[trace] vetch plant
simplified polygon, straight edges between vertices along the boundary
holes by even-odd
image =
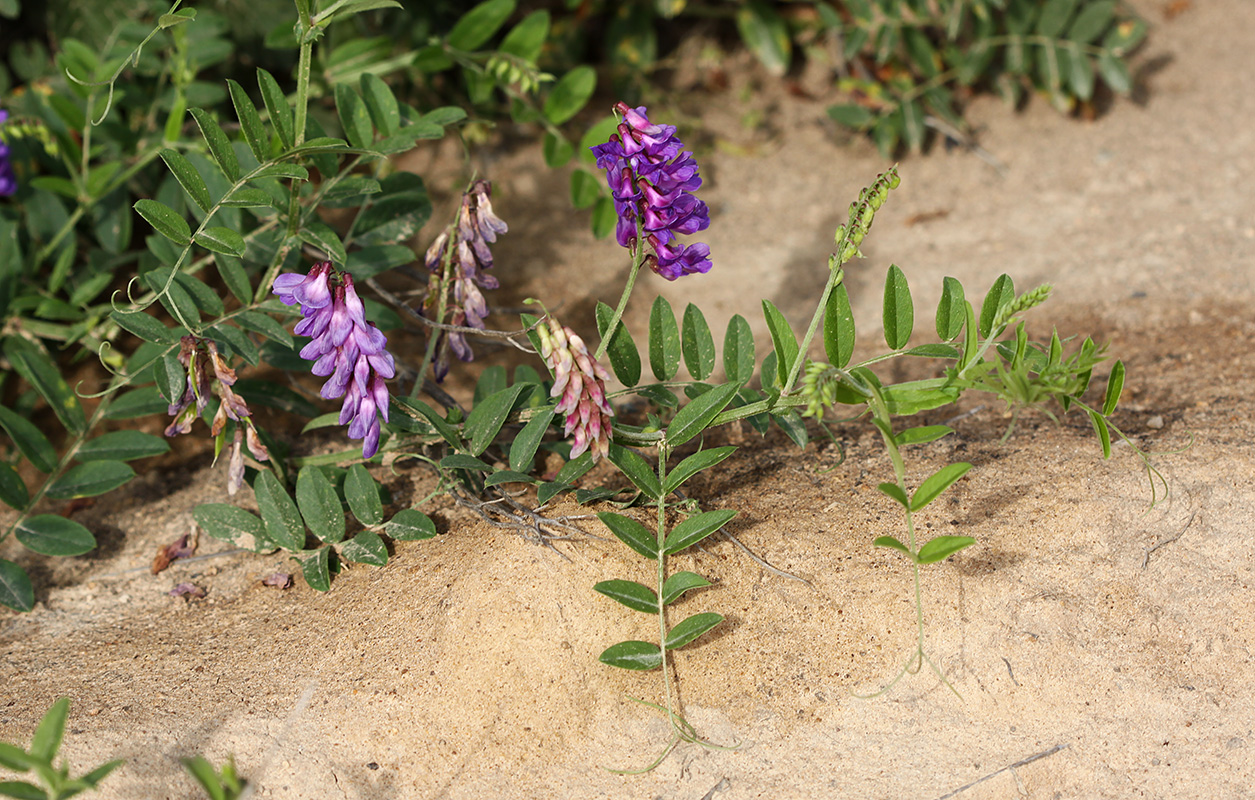
[[[597,78],[590,66],[553,77],[536,65],[549,28],[548,13],[537,12],[510,26],[513,0],[486,0],[442,28],[424,27],[423,53],[390,54],[391,39],[361,40],[359,31],[408,13],[392,0],[297,1],[293,22],[272,44],[291,47],[292,75],[262,69],[246,76],[226,61],[234,50],[223,17],[175,2],[149,25],[128,19],[99,51],[66,37],[54,59],[23,58],[19,77],[48,91],[22,91],[0,101],[0,273],[0,357],[7,374],[0,424],[7,438],[0,467],[0,500],[18,512],[0,531],[42,555],[74,556],[95,548],[90,529],[64,514],[42,513],[44,504],[97,496],[126,485],[136,474],[131,462],[169,451],[161,436],[102,427],[172,410],[178,420],[169,433],[190,430],[193,415],[212,421],[216,455],[229,446],[226,483],[233,492],[269,473],[288,494],[304,463],[256,422],[259,407],[312,419],[310,430],[342,423],[370,457],[401,432],[412,434],[397,449],[440,438],[431,424],[408,417],[391,424],[391,369],[383,338],[413,319],[413,310],[372,280],[416,260],[408,242],[432,210],[421,176],[394,170],[388,157],[467,125],[464,108],[429,102],[441,93],[418,92],[408,79],[434,80],[451,69],[473,76],[476,108],[484,111],[495,102],[531,109],[557,149],[573,150],[561,127],[587,102]],[[287,332],[294,311],[272,295],[276,277],[331,261],[330,301],[301,330],[350,318],[350,336],[337,326],[307,351],[327,380],[321,393],[287,380],[259,380],[262,364],[297,374],[310,370],[300,353],[309,344]],[[259,550],[286,544],[305,554],[299,516],[270,531],[255,514],[233,507],[199,511],[212,535]],[[466,273],[432,289],[450,293],[465,319],[449,319],[447,309],[425,319],[438,330],[474,328],[486,312],[476,296],[491,280]],[[0,604],[25,612],[35,605],[31,580],[16,562],[0,559]],[[81,349],[98,356],[111,375],[97,385],[71,386],[62,376],[61,351],[71,358]],[[344,507],[347,451],[316,464]],[[474,188],[481,240],[490,242],[498,232],[485,183]],[[399,537],[435,535],[428,519],[404,508]],[[378,564],[387,549],[368,537],[356,553]],[[320,414],[319,395],[341,400],[338,414]],[[61,425],[36,425],[29,419],[45,406]],[[184,336],[193,337],[197,360],[181,364]],[[325,222],[323,209],[337,209],[346,223]]]
[[[297,0],[292,91],[267,70],[257,70],[255,93],[229,79],[219,108],[188,108],[189,68],[172,77],[176,99],[169,109],[154,98],[141,114],[125,92],[114,109],[112,87],[158,33],[169,31],[174,54],[191,59],[193,12],[173,6],[146,39],[133,34],[105,61],[74,45],[66,52],[73,100],[31,99],[20,147],[3,127],[10,162],[24,149],[12,206],[0,204],[0,305],[7,315],[1,351],[13,375],[14,406],[0,405],[0,423],[13,445],[0,466],[0,499],[18,512],[1,533],[44,555],[79,555],[96,546],[90,530],[43,503],[95,496],[122,486],[136,474],[128,462],[167,451],[165,439],[126,429],[97,434],[98,427],[150,414],[170,414],[167,435],[190,432],[198,416],[208,423],[217,456],[229,445],[227,489],[250,487],[257,512],[233,503],[202,503],[191,515],[208,535],[261,554],[281,551],[299,563],[308,586],[323,592],[350,563],[384,567],[396,542],[434,538],[437,525],[419,508],[436,495],[543,543],[584,532],[574,519],[554,516],[550,502],[568,491],[647,564],[641,574],[599,582],[595,591],[650,620],[658,635],[608,644],[600,661],[619,669],[662,672],[658,699],[638,701],[663,713],[671,734],[650,769],[682,742],[710,745],[685,719],[674,682],[677,653],[720,629],[711,579],[691,571],[672,571],[672,558],[728,530],[736,509],[702,510],[700,492],[683,493],[689,481],[729,459],[736,448],[718,445],[713,429],[741,420],[764,435],[773,424],[803,448],[810,439],[808,420],[843,405],[842,417],[868,418],[884,440],[894,474],[878,488],[903,509],[905,535],[878,534],[872,543],[905,555],[914,576],[917,643],[893,684],[926,664],[946,680],[926,650],[921,569],[976,544],[966,535],[919,539],[915,518],[973,468],[952,463],[921,479],[911,474],[904,452],[952,433],[946,426],[908,421],[977,390],[1002,398],[1013,411],[1087,412],[1108,458],[1112,433],[1129,441],[1112,421],[1125,379],[1122,363],[1113,364],[1101,404],[1084,398],[1106,349],[1090,340],[1030,340],[1022,314],[1047,299],[1048,286],[1017,294],[1010,276],[1000,276],[975,309],[958,280],[946,277],[936,315],[937,342],[911,345],[916,315],[906,274],[894,264],[887,269],[881,322],[888,351],[853,364],[856,332],[844,276],[899,177],[895,166],[862,191],[836,233],[823,290],[801,337],[774,303],[761,301],[771,348],[759,362],[749,321],[734,315],[722,337],[722,354],[699,306],[688,302],[679,317],[665,298],[653,298],[643,349],[621,323],[643,267],[693,288],[718,265],[706,243],[683,241],[711,225],[696,161],[671,126],[649,118],[646,108],[620,103],[586,156],[605,172],[605,202],[594,201],[594,225],[614,233],[630,260],[616,306],[598,302],[592,312],[599,343],[591,348],[570,316],[522,314],[520,331],[489,330],[486,292],[499,284],[491,246],[508,228],[493,210],[489,181],[471,177],[450,224],[426,249],[425,270],[405,270],[420,285],[400,298],[375,278],[417,262],[408,242],[432,212],[421,177],[393,170],[389,157],[461,124],[467,113],[459,107],[414,108],[368,69],[347,77],[333,50],[327,74],[314,75],[314,52],[328,28],[392,3],[366,0],[320,4]],[[474,75],[531,75],[512,61],[475,53],[504,24],[514,5],[490,0],[473,8],[417,58],[455,63]],[[454,357],[470,362],[473,338],[500,338],[544,362],[549,378],[531,364],[482,368],[469,401],[452,397],[440,386]],[[87,347],[112,371],[101,392],[71,389],[49,343]],[[436,485],[428,498],[392,497],[367,464],[430,469]],[[31,580],[15,562],[0,560],[0,603],[24,611],[35,605]],[[588,93],[561,80],[543,102],[550,126],[579,111]],[[548,19],[529,14],[500,45],[525,63]],[[931,359],[935,377],[892,383],[876,368],[896,359]],[[272,437],[258,422],[260,407],[309,419],[299,437]],[[389,348],[389,336],[409,322],[427,337],[419,359]],[[361,446],[311,454],[322,429],[339,427]],[[30,417],[42,401],[64,429],[58,445]],[[141,251],[130,247],[129,207],[152,229]],[[604,459],[624,478],[589,486],[583,476]],[[324,91],[335,118],[310,113],[319,80]],[[15,465],[19,456],[40,476],[32,492]],[[258,379],[262,365],[289,373],[290,382]],[[537,474],[541,454],[563,462],[553,474]],[[224,771],[209,782],[229,797],[233,776]],[[128,112],[131,127],[94,123]],[[414,382],[408,394],[388,386],[398,376]],[[819,336],[827,362],[809,359]],[[1137,447],[1153,481],[1163,479]],[[124,128],[132,138],[100,140]]]

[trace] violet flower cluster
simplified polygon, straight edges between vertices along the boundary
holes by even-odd
[[[423,314],[429,319],[441,321],[440,302],[445,301],[445,318],[451,326],[484,329],[488,308],[481,289],[495,289],[499,287],[498,279],[484,272],[493,266],[493,256],[487,244],[495,242],[498,235],[508,231],[508,225],[494,214],[491,202],[491,182],[478,179],[464,195],[452,237],[449,230],[443,231],[426,252],[425,264],[434,275],[443,276],[447,256],[451,247],[451,268],[452,299],[448,297],[443,281],[433,281],[424,303]],[[463,362],[473,361],[474,355],[462,331],[442,331],[436,347],[433,371],[437,382],[444,380],[449,368],[448,354],[451,350]]]
[[[646,257],[645,264],[669,281],[684,275],[707,272],[711,267],[708,246],[700,242],[684,246],[676,241],[677,235],[694,233],[706,229],[710,223],[707,205],[692,194],[702,183],[692,152],[683,151],[674,126],[649,123],[644,106],[633,109],[620,101],[614,108],[623,118],[609,142],[592,147],[598,168],[605,170],[618,215],[616,238],[623,247],[631,247],[637,240],[639,219],[647,241],[654,252]]]
[[[178,360],[187,370],[183,393],[177,401],[169,406],[168,411],[174,418],[164,431],[167,438],[190,432],[195,419],[205,410],[211,393],[218,395],[220,403],[211,425],[211,435],[217,437],[222,433],[228,420],[237,422],[230,452],[228,471],[228,493],[233,496],[243,484],[244,470],[243,444],[246,438],[249,451],[257,461],[267,461],[270,455],[258,435],[245,400],[231,389],[238,378],[219,353],[214,341],[185,334],[181,339]]]
[[[591,452],[594,461],[608,455],[613,410],[606,398],[604,382],[610,377],[605,368],[593,358],[581,338],[569,328],[560,325],[551,317],[537,326],[536,331],[541,344],[540,353],[555,378],[550,397],[560,398],[555,411],[566,415],[564,436],[574,436],[570,455],[572,459],[587,451]]]
[[[386,336],[365,318],[363,304],[348,273],[335,273],[329,260],[315,264],[307,275],[291,273],[279,275],[274,281],[273,291],[285,305],[300,304],[303,318],[293,330],[296,335],[313,337],[300,352],[300,357],[313,362],[312,374],[329,378],[319,393],[325,399],[344,398],[338,424],[347,425],[350,439],[363,439],[363,457],[369,459],[377,453],[380,436],[380,416],[387,422],[389,415],[390,397],[385,380],[395,376],[394,358],[386,349]]]
[[[0,196],[9,196],[15,193],[17,186],[17,181],[10,158],[10,149],[1,137],[0,139]],[[8,112],[0,109],[0,126],[8,119]]]

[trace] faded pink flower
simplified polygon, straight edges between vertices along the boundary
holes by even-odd
[[[581,338],[569,328],[560,325],[551,316],[536,329],[541,343],[541,354],[555,378],[550,396],[559,399],[555,411],[566,415],[564,435],[573,437],[570,458],[574,458],[589,450],[594,460],[607,456],[614,411],[606,399],[604,381],[609,379],[609,373],[591,355]]]

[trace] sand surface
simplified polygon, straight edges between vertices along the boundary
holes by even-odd
[[[770,573],[725,539],[673,560],[718,582],[683,602],[683,611],[716,610],[729,621],[676,658],[681,700],[689,720],[724,752],[683,745],[652,774],[622,778],[603,769],[644,766],[666,739],[659,715],[625,698],[661,699],[659,675],[613,671],[595,659],[613,641],[649,637],[651,623],[591,591],[604,578],[647,579],[645,564],[616,542],[581,535],[547,549],[442,502],[429,506],[443,536],[396,546],[391,565],[341,573],[329,594],[259,585],[284,559],[237,554],[176,564],[157,577],[147,571],[155,550],[188,530],[196,503],[226,500],[223,475],[203,456],[169,463],[74,516],[100,534],[101,548],[79,559],[39,560],[6,541],[0,555],[21,560],[38,584],[35,611],[0,616],[0,740],[26,742],[42,712],[61,694],[74,699],[63,752],[79,768],[125,757],[99,798],[198,797],[177,761],[181,756],[234,757],[259,798],[944,798],[1238,798],[1255,792],[1255,376],[1255,92],[1255,5],[1248,0],[1197,0],[1169,20],[1158,0],[1138,4],[1155,26],[1139,57],[1137,102],[1118,100],[1092,123],[1061,118],[1037,97],[1018,115],[985,98],[968,109],[982,146],[1006,166],[1001,173],[966,150],[939,147],[901,162],[902,179],[847,279],[865,353],[876,352],[881,285],[891,261],[906,270],[916,298],[918,340],[926,342],[943,275],[957,276],[975,297],[1006,271],[1021,289],[1049,281],[1055,297],[1032,315],[1032,334],[1093,334],[1129,367],[1119,425],[1148,451],[1186,451],[1154,458],[1172,494],[1153,508],[1142,464],[1125,444],[1104,462],[1085,417],[1026,417],[1006,444],[1002,409],[993,404],[953,422],[958,434],[908,455],[914,480],[955,459],[975,464],[967,478],[920,517],[923,534],[972,534],[978,544],[923,574],[928,651],[963,698],[923,671],[874,701],[853,698],[891,678],[915,645],[910,573],[899,556],[870,546],[876,535],[897,534],[900,517],[874,486],[892,475],[882,446],[865,422],[835,429],[848,457],[824,441],[799,451],[778,434],[729,433],[742,447],[722,468],[688,487],[705,508],[738,508],[730,530],[760,557],[810,584]],[[626,317],[640,331],[655,293],[701,306],[719,336],[732,314],[744,314],[764,342],[759,299],[767,296],[802,326],[821,287],[833,229],[857,191],[886,166],[870,146],[823,123],[824,103],[768,92],[752,101],[770,125],[746,129],[735,91],[680,101],[713,134],[705,166],[715,270],[671,285],[650,275]],[[501,307],[543,295],[577,326],[598,298],[613,302],[625,269],[621,251],[568,220],[566,176],[547,173],[530,146],[483,165],[511,231],[497,249]],[[430,489],[425,471],[379,473],[399,504]],[[188,602],[165,594],[183,579],[208,588],[206,600]],[[200,555],[227,548],[202,537]],[[937,420],[976,409],[976,397]],[[553,513],[588,513],[568,501]]]

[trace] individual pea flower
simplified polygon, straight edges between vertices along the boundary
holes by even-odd
[[[15,193],[17,186],[17,181],[10,158],[10,151],[2,136],[0,136],[0,196],[10,196]],[[0,109],[0,127],[8,120],[8,112]]]
[[[243,446],[245,441],[251,454],[258,461],[267,461],[270,455],[257,433],[246,401],[232,390],[237,378],[235,372],[226,363],[212,340],[186,335],[181,338],[178,360],[187,370],[182,396],[167,409],[174,419],[164,431],[167,438],[190,432],[193,422],[205,410],[211,393],[218,395],[220,403],[211,425],[211,435],[217,438],[223,436],[228,420],[237,422],[229,459],[228,476],[228,493],[233,496],[243,484],[244,474]]]
[[[380,415],[385,422],[389,419],[390,395],[385,381],[396,375],[394,358],[386,349],[386,337],[376,326],[365,319],[363,304],[348,273],[336,273],[328,260],[314,265],[306,275],[284,274],[274,280],[273,291],[284,304],[300,304],[303,318],[294,329],[295,335],[312,337],[300,352],[301,357],[314,362],[311,373],[328,379],[319,392],[324,399],[344,398],[339,419],[340,425],[348,425],[349,438],[363,440],[363,457],[369,459],[377,453],[380,436]]]
[[[508,226],[494,213],[491,202],[491,182],[477,179],[463,196],[455,225],[440,234],[427,251],[425,261],[427,268],[439,278],[431,282],[422,312],[429,319],[440,321],[441,301],[445,303],[445,317],[451,326],[485,329],[488,306],[481,290],[499,288],[499,283],[496,278],[483,272],[493,266],[493,256],[488,245],[495,242],[498,235],[508,231]],[[437,382],[443,381],[448,372],[450,351],[463,362],[473,361],[474,355],[462,331],[441,331],[437,343],[433,371]],[[446,258],[451,258],[449,280],[452,290],[451,299],[443,283]]]
[[[560,325],[551,317],[538,325],[536,331],[541,344],[540,352],[555,379],[549,396],[559,399],[555,412],[565,414],[564,436],[574,435],[570,457],[575,458],[588,450],[595,461],[608,455],[612,419],[614,412],[606,397],[604,383],[610,377],[605,368],[592,357],[582,339],[569,328]]]
[[[676,136],[675,126],[650,123],[645,107],[631,108],[621,101],[614,108],[623,119],[608,142],[592,147],[598,169],[605,169],[617,212],[616,238],[620,245],[631,248],[637,241],[639,220],[652,252],[644,261],[651,269],[668,280],[674,280],[684,275],[707,272],[711,267],[708,246],[702,242],[684,246],[675,241],[677,235],[691,234],[706,229],[710,223],[707,205],[692,194],[701,184],[697,163]]]

